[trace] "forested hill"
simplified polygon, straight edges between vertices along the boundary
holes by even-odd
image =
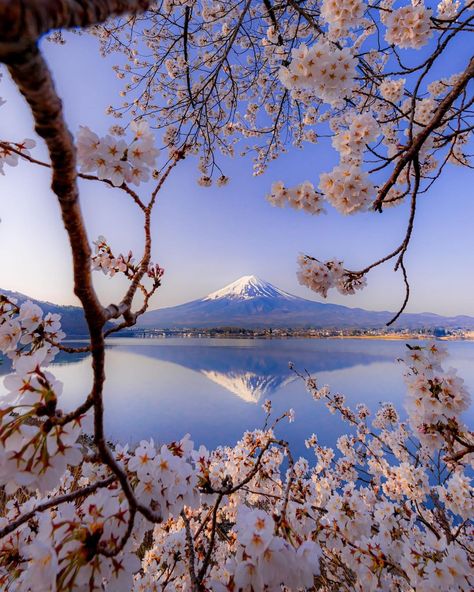
[[[74,306],[64,306],[55,304],[48,302],[36,300],[24,294],[7,290],[0,289],[0,294],[3,294],[9,298],[15,298],[19,304],[27,300],[30,300],[41,307],[45,315],[47,312],[60,314],[62,328],[68,337],[72,336],[76,337],[89,335],[82,308]]]

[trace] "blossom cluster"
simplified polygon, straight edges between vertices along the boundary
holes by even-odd
[[[250,509],[242,504],[238,511],[234,528],[239,546],[235,557],[227,567],[231,574],[231,582],[237,589],[246,590],[279,589],[282,585],[292,590],[312,588],[314,581],[314,577],[320,574],[319,559],[321,555],[321,549],[319,545],[310,539],[302,541],[300,545],[296,548],[283,537],[274,535],[276,525],[274,519],[267,513],[258,509]]]
[[[271,193],[267,198],[272,205],[282,207],[287,204],[296,209],[301,209],[312,214],[319,214],[324,212],[323,203],[323,196],[339,211],[344,214],[352,214],[368,208],[375,191],[368,174],[361,169],[362,154],[367,145],[376,140],[380,132],[379,127],[373,116],[367,112],[353,117],[347,129],[338,131],[333,138],[333,145],[340,154],[340,164],[330,172],[321,174],[319,187],[323,195],[315,190],[313,185],[307,181],[291,189],[287,188],[282,181],[276,182],[272,185]]]
[[[334,167],[332,171],[320,174],[320,182],[318,187],[323,193],[329,202],[340,212],[344,214],[352,214],[361,211],[366,210],[369,206],[375,193],[374,187],[368,173],[364,172],[360,167],[352,164],[342,164]]]
[[[77,153],[81,171],[96,173],[99,179],[109,181],[115,186],[120,187],[124,182],[136,185],[148,181],[154,169],[158,152],[154,145],[155,140],[146,121],[131,122],[131,129],[133,133],[133,140],[128,143],[118,136],[108,135],[100,137],[86,126],[81,127],[77,136]]]
[[[453,19],[459,10],[461,4],[459,0],[441,0],[437,6],[437,17],[441,19]]]
[[[127,255],[119,254],[116,258],[114,255],[105,237],[101,235],[94,242],[95,252],[92,256],[92,268],[95,270],[101,270],[105,275],[109,275],[112,277],[117,273],[122,273],[130,277],[135,273],[137,269],[134,260],[131,250]]]
[[[44,316],[42,308],[28,299],[20,304],[16,298],[0,294],[0,352],[6,355],[12,359],[16,359],[20,354],[33,354],[37,349],[46,348],[42,363],[47,364],[52,360],[57,351],[53,344],[58,343],[64,339],[65,335],[61,328],[60,315],[55,313],[48,313]]]
[[[431,17],[432,11],[424,6],[423,1],[404,6],[391,12],[387,18],[386,23],[387,29],[385,37],[386,41],[401,48],[405,48],[418,49],[427,43],[432,35],[431,26]]]
[[[61,413],[58,407],[58,400],[62,391],[62,384],[45,368],[55,356],[58,345],[65,335],[61,330],[59,315],[49,313],[44,316],[40,307],[29,300],[20,305],[13,299],[0,295],[0,351],[11,358],[14,372],[5,378],[4,383],[7,392],[0,401],[0,443],[3,453],[0,457],[0,485],[4,487],[6,492],[11,494],[21,487],[28,489],[46,491],[54,488],[68,466],[78,465],[82,457],[75,445],[81,431],[82,416],[67,425],[54,421]]]
[[[344,268],[342,262],[334,259],[325,262],[321,262],[315,259],[305,255],[300,255],[298,258],[299,269],[297,275],[299,283],[322,295],[323,297],[327,297],[328,292],[331,288],[335,288],[342,294],[354,294],[356,290],[363,289],[366,285],[366,279],[364,275],[356,274],[352,273]]]
[[[380,129],[375,119],[370,113],[353,114],[349,119],[350,123],[347,129],[335,134],[332,141],[333,147],[339,152],[341,159],[341,163],[351,163],[355,165],[361,165],[362,153],[371,142],[375,141],[380,134]]]
[[[177,518],[185,506],[194,507],[198,504],[199,500],[196,488],[197,480],[197,475],[192,464],[193,444],[188,435],[177,442],[167,445],[163,445],[157,449],[153,440],[148,441],[144,440],[132,451],[128,452],[128,447],[118,449],[117,456],[121,463],[132,476],[132,480],[136,482],[135,492],[140,502],[153,507],[165,520],[171,515]]]
[[[444,371],[441,366],[441,362],[446,355],[445,351],[433,345],[429,351],[418,347],[412,347],[405,357],[408,368],[405,377],[408,388],[407,410],[409,414],[410,422],[413,431],[421,442],[437,446],[445,440],[443,430],[457,430],[458,440],[453,441],[450,446],[450,452],[454,455],[459,447],[459,438],[466,438],[468,431],[462,422],[461,415],[468,407],[470,403],[470,397],[464,386],[464,381],[458,376],[454,370]]]
[[[380,85],[379,89],[381,94],[384,99],[392,103],[397,104],[401,99],[403,95],[406,79],[402,78],[396,79],[385,78]]]
[[[309,47],[303,44],[292,51],[291,61],[288,67],[282,66],[279,73],[282,84],[289,89],[311,89],[320,100],[331,105],[340,103],[342,98],[350,96],[355,84],[355,67],[356,61],[348,48],[337,49],[328,42],[320,41]]]
[[[124,274],[127,278],[132,279],[139,271],[140,264],[136,264],[131,250],[127,255],[121,253],[115,256],[105,237],[101,235],[94,241],[95,251],[91,258],[93,270],[99,270],[111,277],[118,273]],[[155,286],[159,287],[164,271],[158,264],[151,262],[148,265],[146,275],[153,280]]]
[[[279,207],[284,207],[286,204],[295,209],[302,210],[315,215],[324,212],[321,194],[317,192],[309,181],[304,182],[293,188],[287,188],[282,181],[273,183],[271,190],[271,194],[267,196],[268,201],[273,205]]]
[[[99,550],[110,552],[125,533],[129,518],[129,509],[124,495],[116,484],[99,490],[86,498],[82,503],[66,503],[39,515],[14,536],[7,537],[3,542],[3,552],[9,554],[9,567],[18,571],[13,578],[6,572],[0,573],[0,584],[6,589],[44,592],[74,590],[88,590],[94,592],[102,590],[105,582],[115,591],[130,590],[133,584],[133,574],[141,567],[133,540],[129,540],[119,556],[99,554]],[[12,500],[7,505],[7,512],[0,525],[18,517],[18,512],[25,509],[25,503],[21,506]],[[74,481],[73,475],[67,472],[56,493],[70,490]],[[36,501],[33,497],[27,505],[30,509]],[[88,481],[87,477],[82,477],[82,481]]]
[[[353,29],[361,25],[362,18],[366,7],[362,0],[323,0],[321,8],[321,17],[329,24],[329,34],[332,39],[338,39],[347,35],[350,29]]]

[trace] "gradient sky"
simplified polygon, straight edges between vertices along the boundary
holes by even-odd
[[[321,298],[298,284],[295,274],[297,253],[305,252],[323,259],[342,258],[348,268],[357,269],[384,255],[400,243],[408,214],[407,204],[380,214],[372,213],[343,217],[331,209],[326,216],[315,217],[288,209],[273,208],[264,198],[273,180],[282,179],[290,186],[307,179],[317,185],[320,172],[331,169],[338,156],[328,143],[291,151],[273,164],[264,176],[253,178],[250,160],[231,160],[225,171],[232,179],[226,188],[199,188],[196,183],[198,176],[195,159],[181,163],[161,193],[153,224],[154,248],[153,257],[166,271],[162,288],[152,301],[152,308],[177,304],[201,297],[244,275],[255,274],[294,294],[316,300]],[[427,197],[420,198],[412,243],[406,261],[412,287],[412,294],[407,310],[411,312],[431,311],[443,314],[474,314],[473,288],[474,210],[473,173],[450,165]],[[20,291],[38,299],[64,304],[78,304],[72,292],[72,270],[67,238],[61,224],[58,205],[49,187],[49,171],[23,162],[18,168],[5,167],[7,175],[0,178],[0,227],[1,287]],[[65,47],[43,42],[43,48],[54,73],[59,92],[64,101],[66,117],[73,132],[82,124],[88,125],[100,134],[105,134],[114,120],[104,114],[106,105],[117,102],[121,84],[110,69],[111,62],[99,57],[95,39],[88,36],[69,35]],[[81,181],[82,206],[92,241],[100,234],[105,235],[116,252],[132,249],[138,253],[142,242],[141,219],[136,207],[120,191],[106,188],[101,183]],[[368,274],[368,288],[355,296],[344,297],[332,292],[327,301],[376,310],[397,309],[403,299],[403,284],[399,274],[394,274],[390,264]],[[17,140],[35,136],[29,111],[5,73],[0,85],[0,96],[9,101],[0,110],[2,139]],[[122,280],[105,278],[97,274],[97,284],[105,304],[118,299],[124,286]],[[448,72],[438,72],[439,77],[465,68],[469,47],[456,54]],[[34,155],[46,159],[44,147],[39,144]]]

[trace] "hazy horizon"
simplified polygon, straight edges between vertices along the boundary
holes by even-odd
[[[156,310],[167,308],[173,308],[182,304],[186,304],[196,300],[199,301],[206,299],[215,293],[223,291],[230,286],[239,283],[246,278],[252,277],[264,283],[281,290],[281,287],[268,281],[261,277],[254,274],[246,274],[210,292],[202,294],[196,298],[183,302],[179,302],[175,304],[168,304],[161,306],[150,306],[147,312],[152,312]],[[0,292],[2,289],[12,292],[17,292],[32,299],[53,305],[66,306],[75,306],[81,308],[80,302],[65,303],[63,304],[49,300],[43,300],[35,297],[30,294],[26,294],[18,290],[7,288],[0,286]],[[313,298],[304,296],[298,296],[290,291],[282,290],[292,296],[296,296],[303,299],[314,302],[319,302],[325,304],[336,304],[328,299],[317,297]],[[368,311],[379,312],[397,312],[389,309],[370,309],[363,306],[351,306],[343,301],[340,304],[349,308],[359,309],[364,308]],[[412,311],[410,309],[402,314],[441,314],[428,310]],[[449,315],[440,315],[444,317],[471,316],[474,317],[474,315],[467,315],[463,313]]]

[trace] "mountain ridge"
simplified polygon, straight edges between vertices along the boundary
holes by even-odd
[[[43,310],[43,314],[50,313],[61,315],[61,326],[63,331],[69,336],[80,337],[88,335],[88,330],[82,307],[70,305],[58,305],[47,301],[43,301],[32,298],[22,293],[15,291],[0,289],[0,293],[9,298],[13,298],[20,304],[28,300],[39,306]]]
[[[371,311],[360,308],[352,308],[336,304],[318,302],[292,295],[253,275],[243,277],[204,297],[180,305],[148,311],[137,321],[137,327],[144,329],[168,329],[232,327],[249,328],[280,327],[291,328],[340,329],[382,328],[395,314],[389,311]],[[424,313],[403,313],[393,327],[412,329],[430,328],[461,329],[474,329],[474,318],[467,315],[448,317],[428,312]]]
[[[149,311],[139,318],[136,327],[140,329],[184,329],[188,328],[209,329],[220,327],[233,327],[253,329],[269,328],[316,329],[382,329],[394,314],[389,311],[370,311],[360,308],[352,308],[341,305],[314,301],[290,294],[255,276],[245,276],[202,298],[179,305]],[[463,315],[448,317],[428,312],[422,313],[403,313],[393,326],[399,329],[432,329],[436,328],[474,330],[474,317]],[[7,290],[0,290],[6,296],[17,299],[19,303],[29,300],[37,304],[46,312],[59,313],[62,317],[62,326],[67,336],[83,336],[88,334],[82,308],[70,305],[60,305],[35,299],[18,292]]]

